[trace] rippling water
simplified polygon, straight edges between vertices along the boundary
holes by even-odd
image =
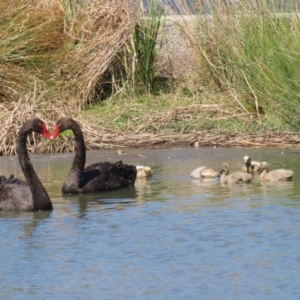
[[[148,181],[138,180],[134,189],[79,196],[62,196],[60,191],[62,183],[70,167],[73,154],[46,155],[33,155],[32,160],[53,201],[54,208],[53,212],[17,213],[0,211],[0,291],[3,299],[297,299],[300,289],[298,282],[298,272],[300,268],[300,184],[300,154],[289,150],[282,154],[282,149],[175,148],[155,150],[131,150],[120,156],[113,151],[92,151],[87,154],[89,163],[105,160],[115,161],[121,159],[127,163],[151,165],[155,176]],[[294,181],[275,185],[262,185],[257,178],[251,184],[223,186],[218,182],[200,182],[189,178],[190,170],[202,165],[208,165],[218,169],[224,161],[228,162],[233,170],[240,170],[245,153],[255,160],[267,160],[273,169],[281,167],[290,168],[295,171]],[[0,157],[0,173],[7,175],[12,173],[22,176],[16,157]]]

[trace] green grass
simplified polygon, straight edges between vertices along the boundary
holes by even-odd
[[[222,92],[233,91],[247,111],[252,114],[262,127],[274,128],[278,127],[299,130],[300,126],[298,114],[298,109],[300,102],[300,80],[299,65],[300,43],[299,39],[300,29],[300,22],[297,14],[274,14],[273,9],[259,8],[250,11],[244,6],[238,6],[235,11],[228,10],[226,15],[219,13],[216,8],[212,8],[214,18],[208,27],[199,19],[199,30],[198,47],[204,49],[206,56],[202,58],[211,87]],[[212,27],[215,29],[209,31]]]
[[[275,120],[270,121],[266,120],[262,124],[255,119],[252,114],[245,113],[235,102],[230,101],[230,97],[226,100],[223,93],[213,93],[208,90],[199,95],[191,97],[187,96],[180,92],[170,94],[166,94],[135,97],[129,100],[125,98],[116,97],[105,103],[93,105],[88,109],[81,113],[81,117],[102,128],[108,128],[119,131],[141,133],[158,133],[167,134],[196,132],[205,130],[212,133],[219,134],[227,134],[233,132],[238,132],[244,134],[255,133],[259,134],[269,130],[280,131],[284,131],[289,130],[287,126]],[[206,105],[211,108],[210,110],[200,109]],[[213,108],[218,104],[218,109]]]

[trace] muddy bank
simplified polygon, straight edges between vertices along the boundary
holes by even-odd
[[[93,125],[89,122],[81,121],[77,120],[80,125],[84,136],[86,147],[89,150],[127,148],[159,148],[179,146],[208,147],[264,147],[268,146],[279,147],[297,147],[300,143],[300,136],[294,132],[267,131],[261,134],[240,133],[236,132],[230,133],[223,133],[217,130],[200,130],[181,133],[169,130],[158,130],[157,133],[153,132],[139,132],[136,126],[129,130],[116,130],[105,127],[99,127],[99,125]],[[70,130],[69,133],[60,135],[54,142],[43,138],[38,134],[29,135],[27,145],[29,152],[34,153],[52,153],[71,152],[75,151],[75,143],[73,134]],[[20,127],[16,122],[6,123],[6,127],[2,128],[3,132],[0,137],[0,156],[15,155],[16,151],[16,139]],[[52,132],[55,122],[48,122],[48,129]]]
[[[88,136],[85,137],[87,149],[92,150],[101,149],[134,148],[160,148],[180,146],[207,147],[264,147],[268,146],[279,147],[287,147],[298,146],[300,142],[300,137],[294,133],[281,133],[277,134],[273,133],[268,133],[261,135],[244,135],[236,133],[220,135],[212,134],[205,131],[191,134],[174,134],[170,135],[158,134],[149,134],[149,133],[138,135],[128,133],[124,134],[99,132],[98,136],[99,140],[93,140]],[[55,141],[53,151],[56,152],[73,151],[75,148],[73,138]],[[62,143],[67,144],[72,147],[61,147]]]
[[[125,134],[99,133],[99,141],[97,142],[89,143],[88,136],[86,144],[89,149],[109,148],[126,147],[168,147],[180,145],[203,146],[236,147],[234,146],[253,147],[278,146],[283,147],[299,145],[300,141],[299,135],[295,133],[268,133],[261,135],[254,135],[234,133],[221,135],[212,134],[206,131],[202,132],[200,132],[189,134],[174,134],[170,135],[158,134],[145,134],[139,135],[129,134]]]

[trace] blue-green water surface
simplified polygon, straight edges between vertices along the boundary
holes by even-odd
[[[149,180],[137,180],[135,188],[88,195],[62,196],[60,189],[72,162],[73,154],[39,155],[30,156],[35,168],[51,197],[54,207],[53,212],[0,212],[0,287],[2,299],[204,299],[298,299],[300,292],[298,276],[300,269],[300,156],[297,151],[269,148],[261,149],[219,148],[175,148],[171,149],[134,149],[120,155],[114,150],[91,151],[87,153],[88,163],[106,160],[115,161],[122,159],[124,163],[150,165],[155,175]],[[218,182],[203,182],[191,179],[189,175],[192,169],[204,165],[219,169],[223,161],[229,162],[232,172],[240,169],[246,154],[259,161],[267,160],[273,169],[282,167],[293,169],[295,173],[293,182],[264,185],[256,177],[251,184],[223,186]],[[0,174],[9,175],[13,173],[23,178],[16,157],[0,157]]]

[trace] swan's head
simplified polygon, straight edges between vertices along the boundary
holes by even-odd
[[[73,119],[64,117],[66,118],[62,118],[58,121],[57,122],[53,131],[50,137],[51,140],[53,140],[61,133],[66,130],[70,129],[74,129],[79,128],[79,126]]]
[[[151,167],[147,166],[136,166],[137,172],[137,178],[144,178],[151,177],[153,175]]]
[[[251,158],[248,156],[244,156],[244,161],[247,166],[247,164],[251,165]]]
[[[229,164],[225,162],[225,163],[222,164],[222,168],[220,172],[219,171],[219,176],[222,177],[227,176],[229,173]]]
[[[219,174],[221,178],[222,178],[228,175],[229,173],[229,169],[227,168],[223,168],[220,172]]]
[[[49,139],[50,139],[50,134],[45,123],[41,120],[38,118],[31,118],[33,119],[26,120],[23,126],[23,129],[24,127],[26,131],[33,131],[37,133],[41,134],[45,137]]]
[[[222,165],[222,169],[229,170],[229,164],[227,163],[223,163]]]
[[[266,170],[267,172],[269,170],[269,166],[268,162],[261,162],[260,169],[262,171]]]

